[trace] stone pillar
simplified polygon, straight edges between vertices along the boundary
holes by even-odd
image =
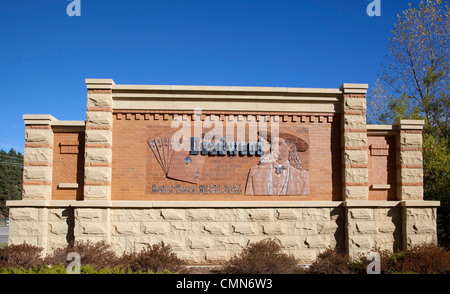
[[[422,141],[422,129],[424,124],[423,120],[400,120],[400,121],[393,124],[393,125],[398,127],[397,142],[397,200],[423,200],[423,174]]]
[[[51,200],[52,182],[53,148],[53,131],[51,126],[51,122],[56,120],[52,115],[23,115],[25,123],[25,146],[24,153],[23,176],[23,187],[22,200]]]
[[[342,133],[343,155],[343,200],[368,200],[368,166],[367,143],[366,112],[366,100],[367,84],[343,84],[340,88],[343,94],[343,105],[342,109],[343,117],[342,121],[343,127]]]
[[[346,223],[346,250],[349,255],[353,256],[357,253],[365,250],[369,251],[374,244],[374,238],[370,237],[377,232],[372,210],[364,208],[364,201],[368,201],[368,167],[366,113],[366,95],[368,84],[343,84],[340,88],[343,94],[342,109],[342,136],[343,170],[343,198],[345,207]],[[359,205],[352,205],[356,201]]]
[[[75,218],[74,236],[76,241],[81,241],[90,240],[93,242],[104,240],[109,243],[110,241],[110,228],[109,207],[101,207],[111,199],[112,148],[113,109],[112,88],[114,82],[110,79],[86,79],[87,91],[87,106],[86,119],[85,142],[85,157],[84,196],[84,201],[93,201],[93,203],[101,203],[100,208],[85,208],[81,207],[75,208],[74,214]]]
[[[407,249],[420,244],[425,243],[437,244],[436,211],[436,207],[439,206],[439,201],[423,201],[423,166],[422,143],[423,145],[422,132],[424,120],[400,120],[392,125],[398,130],[397,137],[397,199],[401,200],[402,210],[402,248]]]
[[[425,243],[437,245],[437,230],[436,226],[437,214],[437,206],[439,206],[439,201],[422,201],[412,200],[410,201],[402,201],[402,248],[406,249]]]
[[[372,250],[375,246],[376,235],[378,231],[373,207],[366,207],[367,203],[360,201],[345,201],[346,213],[346,238],[347,252],[351,258],[357,257],[358,253],[366,253]]]
[[[87,89],[88,89],[87,98],[85,153],[85,171],[84,194],[84,200],[102,199],[107,200],[111,200],[111,182],[112,160],[112,134],[113,120],[112,109],[113,105],[112,90],[113,81],[109,79],[86,79]]]
[[[53,148],[53,132],[51,122],[58,120],[50,115],[23,115],[25,126],[25,141],[23,171],[23,183],[22,200],[51,200],[52,184]],[[48,214],[46,208],[28,207],[19,206],[10,208],[9,216],[10,220],[9,238],[8,244],[20,244],[24,242],[36,246],[43,248],[46,253],[47,247],[48,224],[47,219]]]

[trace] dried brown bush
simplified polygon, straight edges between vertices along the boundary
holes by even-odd
[[[385,274],[400,273],[417,273],[421,274],[450,273],[450,254],[443,249],[432,244],[422,244],[403,251],[395,253],[385,250],[373,250],[380,254],[380,272]],[[341,254],[332,249],[328,249],[318,255],[316,261],[304,272],[314,274],[366,274],[368,265],[373,259],[367,260],[367,254],[360,254],[359,257],[352,261],[346,254]]]
[[[297,263],[294,257],[288,255],[280,250],[281,248],[279,244],[273,240],[269,238],[256,243],[252,243],[242,250],[241,254],[234,257],[224,264],[222,268],[215,272],[219,274],[290,274],[295,272]]]
[[[23,243],[23,244],[5,246],[4,248],[0,249],[0,268],[8,267],[11,268],[17,268],[21,267],[27,269],[35,267],[39,267],[44,265],[42,255],[43,248],[38,247],[30,244]]]
[[[446,274],[450,273],[450,253],[446,251],[442,248],[432,244],[422,244],[403,251],[398,253],[394,253],[388,256],[388,260],[386,262],[388,267],[386,272],[391,273],[403,273],[412,272],[422,274],[436,274],[434,273]]]
[[[67,261],[67,257],[70,252],[77,252],[80,256],[81,265],[89,265],[96,270],[103,269],[108,267],[111,268],[119,265],[120,261],[114,251],[112,251],[110,245],[103,241],[98,242],[94,243],[89,240],[87,241],[74,242],[63,248],[59,248],[54,250],[52,254],[51,254],[45,258],[45,263],[49,265],[68,264],[72,261],[71,260]]]
[[[329,248],[324,251],[318,254],[316,259],[304,273],[311,274],[351,274],[359,271],[358,264],[351,262],[348,254],[338,253],[335,249]]]
[[[145,272],[150,271],[162,273],[168,271],[172,273],[180,272],[184,271],[183,267],[184,261],[178,258],[175,253],[173,253],[170,245],[161,243],[151,245],[147,244],[140,252],[124,253],[119,261],[127,270],[136,271],[143,271]]]

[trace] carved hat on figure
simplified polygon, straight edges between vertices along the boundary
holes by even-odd
[[[309,148],[309,144],[306,141],[299,137],[293,134],[285,132],[281,132],[277,134],[279,138],[287,140],[296,146],[296,151],[299,152],[304,152]],[[271,143],[273,138],[276,137],[277,133],[276,132],[260,131],[258,133],[259,135],[270,143]]]

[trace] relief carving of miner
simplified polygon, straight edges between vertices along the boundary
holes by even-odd
[[[295,135],[288,133],[279,133],[278,137],[274,136],[269,132],[259,132],[259,135],[265,139],[270,143],[271,149],[270,153],[262,157],[258,164],[250,169],[248,176],[245,194],[248,195],[309,195],[309,171],[303,168],[301,160],[298,156],[297,152],[305,152],[309,147],[306,141]]]

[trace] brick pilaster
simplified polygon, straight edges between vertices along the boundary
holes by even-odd
[[[423,174],[422,137],[422,130],[424,122],[421,120],[401,120],[393,124],[393,125],[398,127],[397,140],[397,200],[423,200]]]
[[[51,122],[57,119],[50,115],[24,115],[23,117],[25,124],[25,146],[24,153],[23,176],[23,188],[22,199],[27,200],[51,200],[52,182],[53,150],[53,131],[51,126]]]
[[[368,200],[368,166],[367,143],[366,112],[366,98],[367,84],[343,84],[340,88],[343,94],[342,113],[343,117],[342,122],[343,166],[343,200]]]
[[[113,119],[112,110],[113,106],[112,89],[113,81],[108,79],[102,80],[94,79],[96,80],[86,79],[87,89],[86,135],[85,140],[85,166],[84,199],[87,200],[98,199],[107,200],[111,199],[111,183],[112,161],[112,137]]]

